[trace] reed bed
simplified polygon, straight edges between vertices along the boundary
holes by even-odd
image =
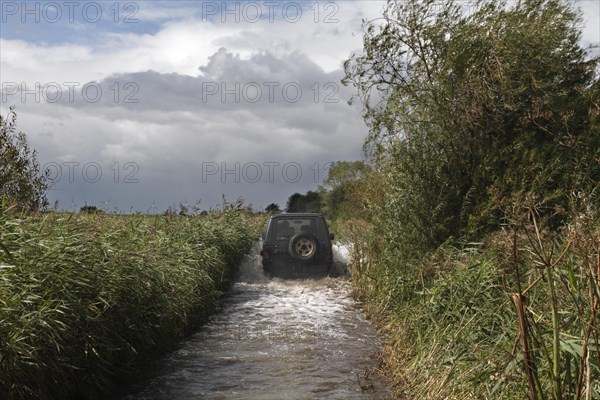
[[[131,216],[52,213],[37,215],[19,215],[0,209],[0,398],[8,400],[25,399],[45,399],[96,398],[108,390],[114,378],[135,373],[142,362],[170,348],[211,314],[217,299],[232,280],[238,265],[258,235],[259,221],[240,210],[226,210],[205,216]]]

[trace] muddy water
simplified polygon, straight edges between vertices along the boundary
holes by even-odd
[[[383,400],[392,398],[384,381],[376,371],[379,337],[349,295],[349,284],[345,278],[328,278],[316,280],[269,280],[262,274],[259,257],[255,252],[242,266],[237,282],[220,305],[220,312],[213,317],[207,326],[184,343],[181,348],[164,358],[159,369],[149,378],[133,385],[121,400],[164,399],[182,400],[201,399],[338,399],[342,400],[357,399]],[[336,255],[338,269],[343,270],[344,249],[340,248]]]

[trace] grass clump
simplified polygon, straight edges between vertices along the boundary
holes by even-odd
[[[242,211],[227,210],[206,216],[131,216],[53,213],[25,216],[2,210],[0,217],[0,399],[50,399],[93,398],[105,391],[114,377],[134,373],[142,361],[169,348],[213,312],[215,301],[231,281],[238,265],[258,235],[258,223]]]

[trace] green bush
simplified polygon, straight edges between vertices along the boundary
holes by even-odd
[[[26,135],[22,132],[17,133],[16,128],[17,116],[12,106],[7,117],[0,116],[0,198],[3,207],[9,204],[22,210],[33,211],[44,209],[48,204],[46,193],[48,183],[44,174],[40,169],[36,152],[29,147]]]
[[[345,224],[354,249],[353,281],[357,292],[391,335],[391,342],[384,355],[399,387],[410,398],[564,399],[600,398],[599,275],[600,116],[598,59],[581,47],[580,15],[570,2],[558,0],[480,1],[466,13],[458,1],[410,0],[400,2],[389,0],[381,18],[364,24],[363,50],[345,62],[346,82],[355,86],[370,132],[364,145],[385,189],[372,213],[364,214],[361,204],[349,202],[351,220]]]

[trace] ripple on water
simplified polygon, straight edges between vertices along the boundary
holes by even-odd
[[[212,317],[206,326],[183,343],[180,349],[166,356],[151,378],[137,382],[127,389],[128,394],[119,398],[125,400],[258,399],[262,400],[277,399],[391,399],[390,391],[383,379],[371,372],[375,369],[377,352],[380,345],[379,337],[351,298],[348,281],[344,279],[296,280],[267,279],[262,273],[258,244],[254,252],[242,266],[237,282],[220,304],[218,314]],[[337,262],[347,261],[348,248],[337,246],[336,257]]]

